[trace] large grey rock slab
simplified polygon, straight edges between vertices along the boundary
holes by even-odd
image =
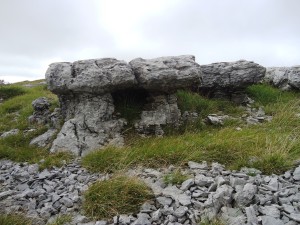
[[[233,88],[237,89],[244,88],[250,85],[260,82],[265,76],[266,68],[258,64],[251,61],[241,60],[233,62],[224,62],[214,63],[206,65],[201,65],[201,69],[203,74],[202,79],[201,88]]]
[[[155,91],[163,91],[165,92],[187,87],[198,86],[200,82],[202,74],[201,72],[200,65],[195,62],[195,57],[191,55],[183,55],[181,56],[177,56],[163,57],[151,59],[147,59],[137,58],[129,62],[135,74],[137,80],[140,86],[145,89]]]
[[[103,58],[101,59],[80,60],[73,63],[66,62],[58,63],[54,63],[50,65],[46,73],[46,79],[49,89],[56,94],[77,93],[99,93],[97,94],[109,93],[113,91],[132,87],[136,82],[132,69],[126,62],[112,58]]]
[[[120,134],[121,129],[125,123],[125,121],[121,119],[114,119],[113,117],[114,107],[112,98],[110,94],[105,94],[107,95],[99,96],[81,95],[76,98],[70,99],[64,113],[67,120],[64,124],[61,130],[54,141],[50,150],[51,152],[64,151],[69,151],[78,156],[84,155],[92,150],[99,149],[110,143],[119,146],[123,144],[123,139]]]
[[[49,129],[48,131],[43,134],[38,136],[31,140],[30,145],[34,145],[40,147],[45,147],[50,144],[55,135],[57,131],[56,129]]]
[[[283,90],[288,90],[295,89],[299,90],[300,88],[300,66],[296,66],[292,67],[271,67],[267,68],[265,80],[270,83],[279,88]]]

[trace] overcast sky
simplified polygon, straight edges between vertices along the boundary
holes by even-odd
[[[172,55],[193,54],[200,65],[221,61],[233,61],[241,59],[252,60],[264,66],[291,66],[300,64],[300,0],[0,0],[0,79],[11,82],[44,78],[45,71],[50,63],[61,61],[73,61],[81,59],[112,57],[128,61],[136,57],[149,58]]]

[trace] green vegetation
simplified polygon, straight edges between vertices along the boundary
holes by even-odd
[[[243,128],[237,131],[235,123],[230,123],[222,127],[206,127],[206,129],[200,131],[186,132],[181,135],[172,135],[161,138],[153,137],[144,139],[136,138],[132,138],[131,142],[125,147],[120,149],[111,147],[100,151],[93,152],[83,158],[83,165],[92,171],[107,172],[111,172],[138,165],[150,167],[161,167],[171,165],[181,166],[185,164],[190,160],[198,162],[205,160],[209,162],[216,161],[226,165],[229,169],[238,169],[243,166],[254,167],[268,174],[273,173],[280,173],[288,169],[292,166],[294,160],[299,158],[300,150],[300,120],[296,114],[300,112],[300,104],[299,93],[287,92],[283,92],[267,85],[256,85],[249,88],[248,91],[251,96],[258,104],[263,106],[268,112],[272,112],[273,117],[272,121],[255,126],[239,125]],[[229,109],[223,109],[234,113],[241,109],[233,110],[230,105]],[[269,93],[275,93],[276,97],[272,100]],[[193,95],[195,99],[197,94],[184,93],[183,95]],[[210,102],[216,100],[205,100]],[[253,93],[261,93],[258,95]],[[192,100],[196,102],[199,100]]]
[[[20,214],[0,214],[0,225],[31,225],[32,223],[32,221],[24,216]]]
[[[190,177],[189,176],[184,174],[179,170],[175,170],[175,171],[168,174],[163,177],[164,182],[167,184],[177,184],[177,185],[181,184],[186,180]]]
[[[225,225],[225,224],[221,219],[217,219],[209,220],[207,219],[201,222],[200,223],[199,225]]]
[[[65,153],[49,154],[48,150],[31,146],[29,146],[31,139],[43,133],[47,130],[47,127],[39,125],[30,125],[28,122],[28,117],[34,112],[31,104],[33,100],[43,96],[47,97],[50,101],[52,105],[52,109],[58,106],[58,100],[56,96],[47,90],[45,86],[24,87],[22,86],[14,84],[15,85],[6,85],[0,86],[0,91],[5,89],[6,96],[10,96],[0,105],[0,134],[13,129],[19,129],[20,131],[17,135],[9,136],[0,140],[0,159],[5,158],[21,162],[27,161],[31,163],[37,163],[43,160],[41,164],[41,169],[48,167],[62,165],[63,160],[71,160],[71,154]],[[25,132],[30,129],[36,129],[32,132]],[[16,91],[15,95],[12,94],[15,90],[22,90],[20,91]],[[12,93],[6,91],[10,89]]]
[[[70,215],[61,215],[59,216],[51,223],[47,225],[65,225],[66,223],[70,223],[72,220],[72,216]]]
[[[121,214],[137,213],[141,205],[145,202],[152,199],[153,197],[150,191],[147,186],[136,178],[131,178],[123,176],[116,176],[106,181],[98,182],[89,187],[88,191],[85,194],[85,200],[83,203],[83,207],[87,215],[94,219],[112,218],[113,216]]]
[[[202,117],[206,116],[209,114],[217,114],[220,112],[222,112],[226,114],[235,115],[239,114],[243,111],[233,103],[227,100],[209,99],[200,95],[200,94],[182,90],[181,90],[177,92],[178,101],[178,105],[182,112],[183,111],[189,111],[196,112]]]
[[[26,92],[25,88],[19,86],[13,85],[0,85],[0,99],[6,100],[12,98],[16,96],[25,94]]]

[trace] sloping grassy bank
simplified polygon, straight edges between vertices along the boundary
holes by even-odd
[[[174,135],[161,138],[154,137],[148,138],[132,138],[131,143],[127,146],[123,148],[114,148],[110,147],[100,151],[96,151],[83,158],[83,165],[92,171],[96,172],[113,171],[120,170],[139,165],[153,167],[159,167],[171,165],[184,165],[190,160],[199,162],[205,160],[209,162],[216,161],[226,165],[229,169],[237,169],[244,166],[255,167],[261,170],[265,173],[279,173],[288,169],[292,166],[295,159],[299,158],[300,152],[300,119],[297,115],[300,111],[300,102],[298,93],[290,92],[283,92],[266,85],[255,85],[248,89],[249,95],[255,99],[257,106],[261,105],[265,107],[266,112],[273,116],[273,121],[259,125],[250,126],[246,125],[241,126],[243,130],[237,130],[235,125],[229,125],[220,128],[212,127],[206,127],[204,130],[192,132],[188,131],[181,135]],[[196,99],[192,105],[187,101],[182,101],[182,105],[186,102],[197,109],[197,102],[203,104],[201,99]],[[206,99],[205,101],[209,106],[216,104]],[[204,98],[196,94],[191,94],[195,98]],[[183,106],[189,111],[189,105]],[[237,110],[230,109],[230,111],[236,112]],[[197,110],[203,110],[199,106]],[[218,108],[217,104],[214,108]]]
[[[4,100],[2,104],[0,104],[0,134],[13,129],[19,129],[19,134],[0,139],[0,159],[6,158],[14,161],[23,162],[28,161],[26,162],[36,163],[43,159],[44,162],[41,164],[41,168],[48,167],[55,165],[61,165],[61,160],[70,160],[71,155],[63,153],[51,154],[46,149],[29,146],[30,141],[35,137],[41,134],[47,130],[47,126],[28,124],[28,118],[33,112],[32,101],[40,97],[47,97],[51,103],[51,110],[58,106],[58,101],[57,96],[48,91],[45,85],[39,85],[32,87],[27,87],[23,86],[24,82],[19,84],[7,85],[0,86],[0,95]],[[35,131],[25,133],[26,131],[31,129],[35,129]]]

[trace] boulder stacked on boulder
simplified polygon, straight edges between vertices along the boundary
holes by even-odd
[[[51,64],[46,73],[46,78],[49,89],[60,97],[61,112],[65,122],[61,130],[52,145],[51,152],[68,150],[80,156],[94,149],[98,149],[108,144],[123,145],[123,138],[120,133],[127,121],[115,112],[114,98],[113,97],[116,92],[136,91],[137,95],[142,91],[147,93],[144,106],[139,120],[135,121],[134,127],[138,133],[162,135],[164,125],[178,126],[181,116],[177,103],[177,98],[175,94],[178,89],[188,89],[212,93],[217,97],[219,92],[225,93],[227,97],[244,90],[246,86],[260,81],[264,76],[265,68],[252,62],[244,61],[229,63],[220,63],[201,66],[195,62],[195,57],[191,55],[164,57],[152,59],[146,59],[138,58],[131,61],[127,64],[126,62],[111,58],[96,59],[77,61],[73,63],[64,62]]]

